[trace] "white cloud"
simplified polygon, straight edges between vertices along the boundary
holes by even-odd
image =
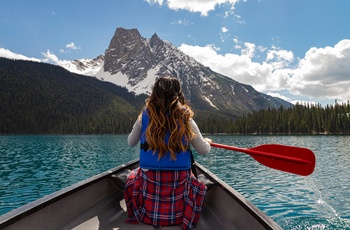
[[[172,22],[171,25],[182,25],[186,26],[190,24],[194,24],[193,23],[186,19],[179,19],[177,20]]]
[[[62,60],[60,59],[54,54],[49,50],[48,50],[44,53],[45,52],[40,53],[42,54],[44,58],[43,59],[31,58],[25,56],[20,54],[15,53],[9,50],[2,48],[0,48],[0,57],[3,57],[11,59],[20,60],[24,60],[40,62],[49,63],[57,65],[62,66],[70,65],[71,62],[67,60]]]
[[[55,54],[54,54],[50,52],[52,51],[48,50],[44,53],[43,51],[42,54],[44,57],[43,62],[51,63],[56,65],[63,66],[64,66],[70,63],[70,61],[64,60],[59,59]]]
[[[294,55],[292,51],[282,50],[268,50],[267,53],[266,60],[264,60],[272,65],[273,65],[274,69],[279,69],[287,67],[288,65],[294,61]]]
[[[291,51],[283,50],[269,50],[267,54],[266,61],[276,60],[277,61],[285,60],[289,62],[292,62],[294,60],[294,56],[292,52]]]
[[[225,42],[229,37],[231,35],[226,32],[230,31],[225,27],[221,27],[221,29],[222,35],[220,32],[220,38],[222,42]]]
[[[239,40],[238,41],[238,37],[236,37],[231,41],[233,41],[235,45],[234,46],[235,49],[242,49],[242,47]]]
[[[259,49],[266,51],[266,59],[261,63],[252,61],[253,55],[256,48],[254,44],[250,43],[245,43],[240,55],[229,53],[222,55],[217,52],[218,48],[213,45],[208,45],[204,47],[194,46],[183,44],[179,47],[182,51],[213,70],[230,77],[239,82],[252,85],[257,91],[275,93],[286,89],[292,95],[306,96],[311,99],[337,99],[344,102],[350,99],[350,40],[342,40],[333,47],[317,48],[311,48],[294,68],[290,68],[290,64],[295,60],[294,55],[291,51],[278,49],[267,50],[263,47],[259,47]],[[239,43],[237,38],[236,43]]]
[[[286,96],[279,93],[272,92],[268,92],[267,95],[274,97],[277,97],[289,102],[295,104],[292,99]]]
[[[15,53],[7,49],[1,48],[0,49],[0,57],[9,58],[7,59],[24,60],[40,62],[41,61],[40,59],[27,57],[23,55]]]
[[[20,54],[15,53],[9,50],[2,48],[0,48],[0,57],[8,58],[10,59],[21,60],[34,61],[39,62],[48,63],[61,66],[68,69],[72,66],[71,61],[59,59],[56,55],[49,50],[48,51],[40,53],[43,55],[43,59],[31,58],[25,56]]]
[[[245,43],[244,44],[245,48],[241,50],[241,54],[243,55],[247,55],[250,58],[254,57],[255,51],[255,44],[247,42]]]
[[[234,14],[234,21],[240,24],[246,24],[245,20],[243,20],[241,16],[236,14],[235,16]]]
[[[225,33],[229,31],[228,30],[226,27],[222,27],[221,30],[224,34]]]
[[[81,48],[77,46],[76,46],[74,42],[71,42],[65,45],[65,47],[67,49],[63,49],[63,48],[58,51],[61,53],[68,53],[72,50],[81,50]]]
[[[217,51],[213,45],[208,45],[204,47],[185,45],[187,44],[182,44],[179,48],[185,53],[191,56],[203,64],[210,67],[213,70],[217,72],[233,78],[234,79],[239,82],[251,85],[256,89],[260,91],[265,90],[265,85],[269,86],[274,84],[270,78],[269,80],[269,76],[271,76],[272,68],[270,64],[264,63],[261,64],[256,62],[253,62],[249,56],[245,55],[241,55],[233,54],[229,53],[224,55],[218,54]]]
[[[76,50],[80,50],[80,47],[78,47],[73,43],[75,42],[70,42],[72,43],[66,44],[66,48],[69,49]]]
[[[156,4],[163,5],[163,2],[166,2],[168,7],[173,10],[187,10],[191,12],[197,12],[201,13],[202,16],[207,16],[209,11],[210,11],[214,10],[216,6],[221,6],[219,5],[227,4],[231,5],[230,9],[231,10],[225,14],[227,14],[232,12],[234,8],[234,5],[240,0],[164,0],[166,1],[160,0],[145,0],[150,4]]]
[[[268,49],[266,47],[262,46],[257,46],[257,50],[262,53],[263,52],[264,52]]]
[[[315,105],[319,104],[314,101],[306,100],[308,101],[302,100],[298,100],[300,99],[295,100],[291,99],[291,98],[281,94],[279,93],[269,92],[266,94],[273,97],[277,97],[282,99],[293,104],[297,104],[296,103],[300,104],[304,104]]]
[[[349,67],[350,59],[350,40],[346,39],[337,43],[334,47],[316,48],[311,48],[306,54],[304,58],[300,60],[298,68],[294,69],[293,77],[288,79],[288,82],[291,86],[291,91],[296,94],[308,95],[308,96],[317,98],[321,95],[333,99],[337,98],[343,101],[346,101],[350,99],[350,65]]]
[[[163,4],[163,0],[146,0],[148,3],[152,5],[153,4],[159,3],[157,4],[161,5]]]

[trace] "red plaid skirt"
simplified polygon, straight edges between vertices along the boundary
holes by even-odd
[[[138,168],[131,172],[127,179],[124,191],[124,195],[127,207],[128,218],[125,222],[135,224],[140,222],[158,227],[163,226],[177,225],[182,224],[182,229],[188,229],[193,228],[199,219],[206,192],[206,186],[196,179],[190,170],[152,170],[144,171]]]

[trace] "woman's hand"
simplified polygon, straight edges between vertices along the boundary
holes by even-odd
[[[208,142],[210,144],[213,142],[212,139],[208,138],[204,138],[204,140]]]

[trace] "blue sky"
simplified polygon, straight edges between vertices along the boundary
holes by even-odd
[[[39,60],[57,64],[61,61],[86,58],[92,59],[104,53],[117,27],[137,28],[143,37],[149,38],[156,32],[161,39],[168,41],[200,62],[216,71],[243,83],[251,85],[257,90],[274,96],[278,96],[291,102],[304,101],[333,105],[336,98],[340,103],[350,100],[350,13],[350,1],[346,0],[177,0],[62,0],[58,1],[40,0],[13,0],[0,2],[0,56]]]

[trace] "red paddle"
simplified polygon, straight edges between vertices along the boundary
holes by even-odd
[[[253,148],[240,148],[216,143],[212,143],[211,146],[230,150],[242,152],[248,154],[254,158],[255,160],[264,165],[271,168],[291,173],[304,176],[310,175],[314,171],[316,159],[314,153],[310,149],[299,147],[282,145],[278,144],[268,144],[257,146]]]

